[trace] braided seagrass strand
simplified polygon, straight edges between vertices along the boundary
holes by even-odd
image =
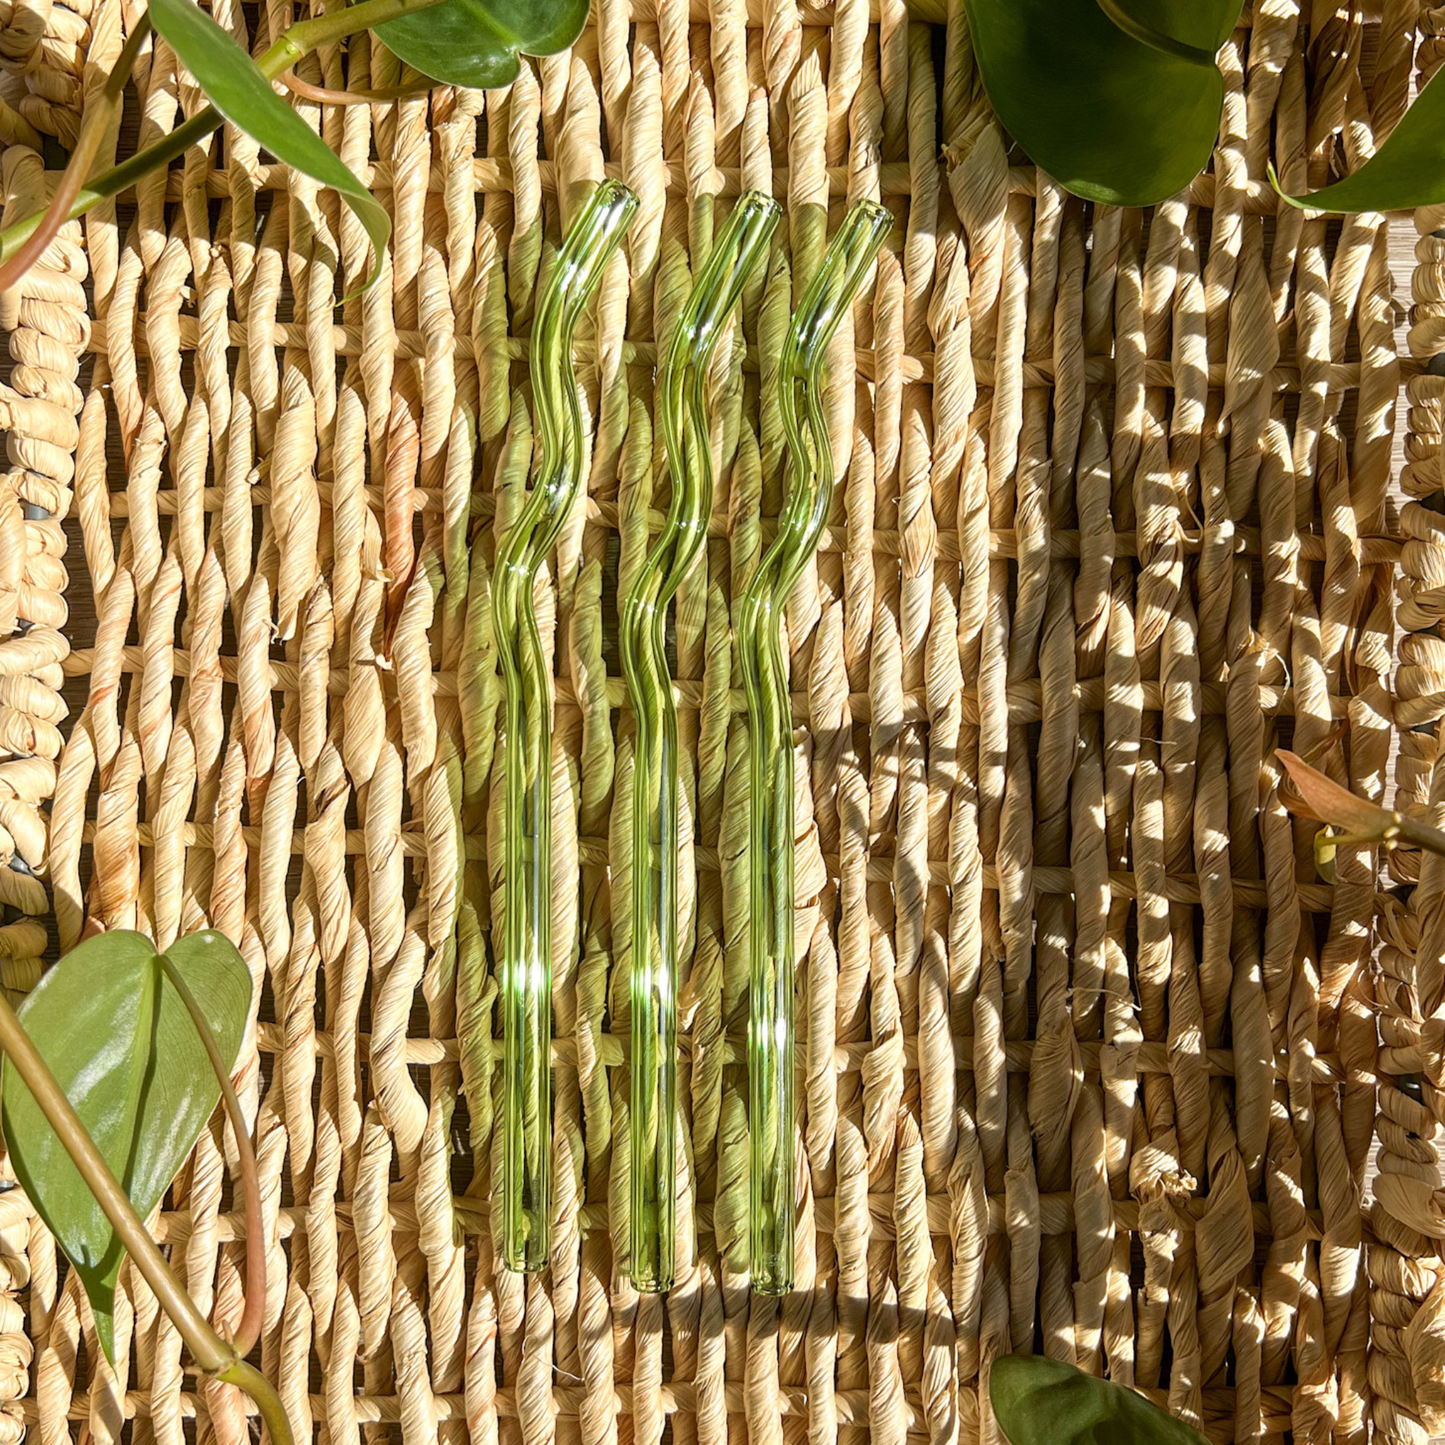
[[[61,411],[11,415],[10,465],[69,517],[72,620],[16,676],[75,689],[54,779],[13,758],[33,817],[51,800],[46,879],[63,943],[93,915],[167,936],[209,920],[239,940],[257,983],[257,1023],[238,1089],[257,1125],[273,1295],[262,1352],[298,1423],[354,1445],[398,1428],[408,1444],[793,1440],[995,1440],[985,1392],[992,1359],[1030,1342],[1141,1387],[1218,1439],[1424,1442],[1438,1355],[1437,1246],[1417,1205],[1436,1167],[1434,883],[1397,853],[1385,894],[1363,849],[1324,884],[1281,798],[1273,747],[1284,740],[1356,788],[1428,805],[1437,753],[1439,539],[1439,217],[1422,215],[1409,359],[1395,358],[1387,224],[1279,211],[1264,165],[1297,192],[1368,155],[1404,109],[1413,64],[1438,65],[1440,14],[1388,0],[1377,21],[1292,0],[1257,0],[1223,51],[1225,121],[1210,173],[1150,216],[1081,206],[1012,155],[979,94],[960,7],[939,32],[911,23],[902,2],[604,0],[572,55],[525,65],[510,89],[325,111],[299,106],[393,210],[396,237],[377,291],[333,310],[367,243],[333,197],[273,166],[236,133],[67,235],[9,333],[13,390]],[[551,1267],[524,1280],[500,1268],[492,1194],[501,1169],[501,682],[491,612],[496,538],[525,496],[538,424],[526,377],[538,291],[576,209],[605,175],[624,180],[642,206],[578,336],[587,497],[567,516],[537,612],[556,702],[552,773],[553,1078]],[[716,501],[703,558],[678,593],[672,642],[682,769],[676,1287],[659,1298],[626,1283],[632,735],[614,614],[668,508],[654,382],[696,268],[739,195],[754,187],[785,202],[778,242],[709,378]],[[775,368],[788,322],[850,202],[885,203],[895,236],[839,341],[823,412],[839,484],[819,553],[788,598],[789,698],[795,732],[798,1166],[794,1293],[774,1301],[747,1292],[746,843],[749,743],[730,624],[785,496]],[[79,1418],[106,1445],[126,1427],[178,1445],[187,1430],[242,1445],[242,1402],[185,1376],[179,1343],[138,1281],[121,1280],[122,1376],[101,1371],[80,1296],[13,1192],[0,1211],[0,1382],[6,1431],[64,1445]],[[224,1323],[241,1296],[228,1140],[207,1134],[157,1220],[191,1291]],[[313,85],[375,89],[404,79],[384,50],[361,43],[303,66]],[[139,75],[142,141],[198,103],[161,50]],[[215,11],[254,50],[287,23],[288,5]],[[89,18],[92,65],[115,53],[128,10],[104,0]],[[42,186],[39,157],[12,145],[0,164],[7,202]],[[1402,378],[1409,406],[1403,503],[1388,468]],[[26,564],[57,598],[59,561],[28,522]],[[25,91],[82,35],[54,27]],[[1398,1184],[1364,1187],[1372,1148]]]

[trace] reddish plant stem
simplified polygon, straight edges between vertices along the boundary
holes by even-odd
[[[413,85],[392,87],[374,90],[338,91],[313,85],[288,72],[279,78],[280,82],[300,98],[319,104],[338,106],[379,103],[424,96],[437,87],[437,83],[428,80]]]
[[[86,108],[77,143],[61,180],[38,226],[11,258],[0,266],[0,293],[7,291],[39,260],[69,218],[71,209],[95,162],[105,138],[122,103],[124,90],[141,47],[151,28],[149,17],[145,14],[130,35],[97,100]]]
[[[160,961],[165,974],[180,996],[200,1037],[220,1087],[225,1109],[237,1142],[246,1233],[246,1272],[245,1297],[241,1324],[230,1342],[239,1356],[248,1355],[259,1338],[264,1322],[266,1295],[266,1273],[262,1211],[257,1164],[248,1124],[231,1080],[228,1066],[222,1057],[212,1029],[180,972],[169,958],[162,954]]]

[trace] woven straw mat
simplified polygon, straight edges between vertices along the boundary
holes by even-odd
[[[336,199],[230,130],[66,232],[2,309],[14,370],[0,400],[10,463],[0,501],[0,970],[14,996],[88,926],[143,928],[163,942],[208,922],[241,942],[257,991],[239,1085],[259,1139],[270,1283],[262,1356],[305,1440],[352,1445],[751,1445],[997,1441],[985,1387],[995,1357],[1031,1347],[1135,1383],[1214,1439],[1420,1443],[1441,1402],[1442,1314],[1437,1077],[1445,893],[1412,852],[1342,848],[1332,880],[1315,871],[1312,826],[1285,813],[1275,746],[1288,743],[1361,792],[1425,810],[1445,690],[1438,352],[1445,351],[1445,214],[1421,216],[1410,359],[1398,360],[1386,222],[1310,218],[1276,200],[1266,162],[1297,192],[1361,162],[1439,61],[1444,13],[1393,0],[1365,24],[1346,7],[1257,0],[1220,56],[1227,98],[1211,171],[1150,214],[1082,205],[1011,152],[979,92],[961,6],[938,26],[910,21],[900,0],[603,0],[571,55],[525,63],[513,87],[343,108],[296,103],[392,210],[396,231],[379,286],[334,310],[367,266],[365,235]],[[487,609],[498,510],[513,515],[534,449],[526,365],[535,291],[582,196],[619,174],[643,202],[577,347],[590,439],[587,483],[538,600],[556,671],[554,1257],[529,1281],[498,1264],[488,1205],[499,1165],[500,680]],[[781,197],[786,220],[712,377],[719,483],[708,551],[676,608],[675,673],[686,756],[678,1285],[664,1298],[627,1285],[630,720],[617,651],[616,605],[665,509],[669,484],[653,413],[655,367],[710,238],[747,187]],[[787,614],[797,755],[799,1107],[797,1290],[781,1302],[749,1294],[745,1042],[747,732],[728,621],[780,508],[785,455],[773,381],[786,322],[851,198],[882,197],[898,226],[834,352],[827,411],[841,478],[823,545]],[[245,1399],[186,1373],[179,1338],[133,1270],[122,1273],[119,1376],[101,1361],[84,1299],[19,1190],[0,1198],[0,1443],[245,1441]],[[0,5],[0,184],[17,217],[44,195],[39,131],[69,134],[136,15],[129,0],[80,9]],[[213,1122],[155,1222],[191,1292],[221,1324],[239,1315],[241,1250],[233,1142]],[[159,43],[136,72],[141,143],[201,102]],[[384,50],[362,39],[301,66],[313,87],[371,89],[405,79]],[[290,6],[214,0],[217,18],[257,51],[291,21]]]

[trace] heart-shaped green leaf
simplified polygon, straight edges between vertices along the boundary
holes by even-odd
[[[1181,191],[1208,163],[1217,134],[1224,89],[1212,52],[1236,23],[1243,0],[1109,0],[1109,15],[1098,0],[964,0],[983,85],[998,118],[1033,161],[1068,190],[1086,199],[1130,206],[1153,204]]]
[[[996,1418],[1011,1445],[1207,1445],[1202,1435],[1133,1391],[1092,1376],[1068,1364],[1042,1357],[1015,1355],[996,1360],[991,1367],[990,1399]]]
[[[1345,213],[1380,212],[1415,208],[1445,202],[1445,88],[1437,71],[1372,157],[1349,175],[1315,192],[1299,196],[1281,193],[1290,204],[1307,209]],[[1270,180],[1279,189],[1278,179],[1271,167]]]
[[[149,13],[152,23],[220,113],[283,162],[340,193],[364,227],[373,247],[374,265],[365,285],[375,282],[390,233],[390,221],[386,211],[313,129],[278,95],[249,54],[191,0],[150,0]]]
[[[438,4],[378,25],[375,32],[401,60],[428,76],[446,84],[491,90],[509,85],[519,72],[519,55],[548,56],[569,48],[580,35],[588,14],[588,0],[443,0]]]
[[[111,932],[87,939],[45,974],[18,1012],[22,1023],[142,1219],[156,1207],[214,1111],[221,1092],[202,1041],[179,993],[166,979],[153,944],[137,932]],[[124,1250],[111,1225],[9,1059],[0,1070],[0,1119],[16,1176],[85,1286],[105,1353],[114,1363],[113,1296]],[[226,1061],[237,1059],[253,991],[250,974],[233,945],[220,933],[204,930],[176,941],[166,955],[192,991]]]

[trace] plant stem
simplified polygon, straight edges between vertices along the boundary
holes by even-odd
[[[1280,747],[1276,752],[1301,800],[1297,802],[1287,793],[1280,794],[1285,806],[1298,815],[1320,821],[1343,832],[1326,840],[1336,846],[1353,845],[1394,845],[1402,841],[1445,858],[1445,834],[1419,819],[1381,806],[1350,791],[1291,751]]]
[[[302,21],[289,28],[256,62],[267,79],[276,79],[319,46],[339,40],[392,19],[429,8],[441,0],[364,0],[341,10]],[[167,165],[220,126],[223,117],[210,105],[144,150],[107,171],[78,190],[65,219],[76,219],[128,188],[153,171]],[[39,213],[0,231],[0,264],[10,259],[39,226],[43,217]]]
[[[238,1359],[215,1377],[220,1380],[238,1386],[255,1401],[265,1425],[271,1437],[272,1445],[293,1445],[289,1421],[283,1404],[276,1389],[262,1372],[243,1359]]]
[[[141,46],[150,32],[151,24],[147,14],[136,26],[130,35],[97,100],[86,109],[78,139],[62,178],[50,203],[25,241],[0,268],[0,293],[10,289],[40,258],[68,219],[70,209],[90,170],[121,106],[125,85],[132,71]]]
[[[226,1065],[209,1023],[180,972],[168,957],[163,954],[158,957],[165,974],[180,996],[200,1037],[220,1087],[223,1102],[237,1142],[246,1228],[246,1272],[245,1301],[241,1324],[231,1342],[236,1354],[247,1355],[258,1339],[264,1322],[266,1289],[263,1224],[258,1171],[250,1131]]]
[[[298,22],[285,31],[256,61],[266,79],[274,79],[319,47],[408,14],[429,8],[441,0],[362,0],[358,4]]]
[[[371,90],[341,91],[314,86],[287,72],[280,77],[281,83],[296,96],[317,104],[342,106],[381,103],[424,96],[437,86],[430,78],[414,84]]]

